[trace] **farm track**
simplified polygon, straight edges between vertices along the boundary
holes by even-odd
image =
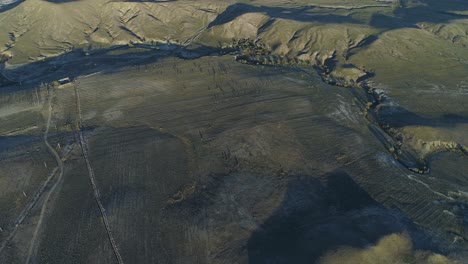
[[[378,198],[378,202],[387,207],[398,207],[424,228],[434,223],[447,229],[461,224],[449,224],[450,216],[442,211],[445,208],[430,206],[436,200],[454,200],[443,193],[436,193],[413,172],[408,172],[408,168],[392,155],[383,155],[384,151],[371,152],[358,141],[347,127],[337,128],[336,122],[325,122],[321,109],[313,110],[309,113],[306,108],[302,111],[288,105],[288,102],[295,106],[301,105],[301,100],[307,100],[299,93],[257,89],[256,86],[266,86],[272,81],[260,81],[258,85],[247,85],[250,75],[242,75],[248,81],[240,81],[224,76],[218,68],[213,69],[211,65],[201,61],[196,64],[182,64],[175,60],[168,60],[161,63],[128,68],[130,74],[121,77],[119,73],[84,79],[80,80],[80,88],[84,118],[91,120],[89,125],[99,124],[100,118],[88,114],[97,108],[101,111],[112,109],[117,112],[123,108],[126,116],[116,118],[127,118],[139,124],[156,124],[172,131],[185,131],[188,126],[195,136],[198,128],[203,134],[205,143],[224,133],[233,133],[250,127],[254,124],[258,125],[287,117],[298,134],[308,134],[313,138],[324,138],[320,148],[316,148],[321,155],[310,156],[323,161],[333,157],[327,155],[337,152],[334,138],[338,137],[347,144],[340,144],[339,153],[352,153],[335,164],[351,173],[356,181],[363,185]],[[211,85],[207,85],[203,82],[180,77],[172,82],[163,82],[159,80],[182,73],[195,77],[198,72],[208,74],[213,80]],[[247,114],[258,104],[262,104],[263,109],[275,109],[275,115],[265,116]],[[356,95],[356,99],[364,112],[366,103],[373,102],[374,94],[368,95],[366,90],[362,98]],[[389,136],[374,118],[363,118],[362,123],[371,123],[381,129],[381,133]],[[234,119],[226,118],[232,112],[238,112]],[[366,175],[377,175],[378,179],[369,179]],[[125,87],[137,87],[133,93]],[[113,83],[99,89],[102,83]],[[368,162],[379,166],[369,168]],[[243,89],[247,93],[237,93]],[[282,106],[278,111],[276,105]],[[389,169],[383,173],[382,168]],[[153,103],[160,100],[161,104]],[[201,125],[191,127],[196,123]],[[155,81],[151,83],[146,79]],[[140,98],[145,95],[145,100]]]
[[[49,199],[51,194],[54,190],[63,175],[63,162],[61,159],[59,154],[53,148],[48,141],[48,136],[52,114],[51,100],[49,97],[48,102],[49,112],[47,121],[46,126],[46,130],[43,138],[47,148],[56,160],[58,166],[52,170],[48,177],[36,193],[30,200],[26,205],[17,218],[15,222],[15,225],[10,235],[3,243],[0,248],[0,255],[4,251],[6,247],[16,234],[18,228],[23,222],[37,203],[46,189],[49,184],[57,173],[59,170],[59,178],[53,186],[46,198],[43,207],[41,211],[40,220],[36,229],[33,239],[30,243],[34,244],[41,221],[42,222],[45,211],[46,204]],[[30,258],[30,253],[28,256],[28,261],[25,263],[28,263]]]
[[[46,212],[48,202],[51,196],[61,181],[63,177],[64,171],[64,165],[62,160],[56,150],[52,147],[48,141],[48,135],[50,127],[50,124],[52,116],[52,102],[51,104],[52,99],[49,93],[48,104],[48,117],[47,121],[46,130],[44,134],[44,141],[50,153],[52,153],[58,165],[59,173],[57,179],[48,193],[46,197],[42,206],[38,222],[35,229],[30,245],[28,252],[27,258],[25,262],[27,264],[29,263],[31,258],[34,254],[36,242],[39,232],[41,226]]]
[[[208,25],[205,25],[199,29],[186,40],[182,43],[182,46],[188,46],[193,43],[196,39],[208,29]]]
[[[124,264],[123,260],[120,254],[112,232],[105,209],[102,204],[98,187],[97,187],[93,169],[92,168],[89,160],[88,151],[84,138],[82,130],[82,120],[81,107],[80,96],[78,87],[75,83],[74,87],[75,91],[76,103],[76,109],[78,117],[79,138],[81,147],[87,168],[89,177],[93,190],[94,197],[101,213],[102,218],[105,226],[108,237],[114,252],[116,258],[119,264]]]

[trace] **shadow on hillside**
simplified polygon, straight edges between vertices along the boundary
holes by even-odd
[[[279,7],[259,6],[259,7],[241,3],[237,3],[230,6],[212,22],[207,26],[209,28],[227,23],[245,14],[252,13],[264,13],[268,16],[273,19],[277,18],[293,20],[303,22],[335,23],[349,23],[360,24],[361,22],[350,17],[331,14],[321,15],[310,13],[315,7],[311,6],[300,8],[287,8]]]
[[[379,13],[375,13],[370,21],[370,25],[377,28],[389,29],[408,28],[417,28],[417,24],[422,22],[431,23],[446,23],[455,19],[467,19],[468,15],[456,14],[455,11],[466,11],[467,9],[468,1],[452,0],[443,1],[431,0],[419,0],[420,4],[413,6],[408,5],[406,1],[402,1],[402,5],[395,9],[393,16],[387,16]]]
[[[0,13],[3,12],[7,11],[16,7],[21,4],[21,3],[25,1],[23,0],[12,0],[11,2],[6,4],[1,4],[0,2]]]
[[[259,264],[264,263],[316,263],[326,252],[345,246],[363,248],[375,243],[381,238],[389,234],[407,231],[410,235],[416,249],[424,249],[437,250],[436,246],[431,243],[424,232],[420,230],[409,220],[397,211],[385,208],[374,200],[344,172],[336,171],[326,175],[326,184],[324,184],[315,178],[303,176],[291,181],[282,204],[270,218],[253,233],[248,243],[249,263]]]
[[[378,111],[378,116],[380,123],[389,125],[390,126],[396,128],[407,126],[426,126],[448,128],[452,128],[460,124],[468,124],[468,112],[464,116],[456,114],[452,114],[448,113],[442,114],[438,117],[430,118],[421,116],[402,107],[398,106],[382,106]]]
[[[401,7],[396,7],[392,16],[388,16],[378,12],[373,14],[369,23],[372,27],[383,29],[412,28],[417,28],[417,23],[423,22],[436,23],[444,23],[456,18],[467,18],[468,16],[452,13],[455,11],[466,11],[466,2],[455,0],[442,1],[428,0],[421,0],[422,4],[417,6],[407,6],[404,2]],[[328,14],[321,14],[311,12],[318,7],[312,5],[299,8],[271,7],[269,6],[254,6],[242,3],[235,3],[229,7],[212,22],[209,24],[208,28],[224,24],[233,20],[247,13],[264,13],[273,19],[277,18],[293,20],[302,22],[335,23],[363,24],[364,23],[349,16],[336,15],[331,12]]]
[[[4,93],[13,92],[21,90],[33,89],[43,83],[49,83],[65,77],[72,79],[81,76],[102,72],[114,71],[126,67],[142,65],[153,63],[162,58],[170,56],[180,57],[184,59],[194,59],[213,54],[219,52],[219,48],[198,45],[195,47],[187,47],[175,44],[159,44],[151,47],[135,44],[134,47],[122,46],[117,46],[99,50],[93,50],[91,55],[85,55],[85,50],[77,49],[67,53],[41,61],[32,62],[27,64],[20,65],[11,69],[3,69],[0,63],[1,74],[0,83],[6,84],[0,87],[0,93]],[[148,50],[144,52],[138,51],[133,52],[133,48],[144,48]],[[122,51],[129,51],[123,54],[111,54],[115,50]]]

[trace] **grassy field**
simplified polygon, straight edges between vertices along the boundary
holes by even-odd
[[[270,66],[252,66],[240,64],[225,56],[187,60],[168,58],[151,63],[121,68],[78,79],[75,86],[56,91],[56,102],[58,130],[67,130],[68,125],[62,120],[70,117],[75,120],[76,99],[74,89],[79,89],[86,143],[102,201],[122,257],[144,263],[172,261],[176,263],[191,261],[201,263],[265,261],[269,258],[290,259],[296,256],[298,262],[319,258],[328,251],[344,245],[361,247],[391,233],[407,231],[414,249],[433,250],[446,254],[453,251],[452,237],[443,232],[450,232],[464,238],[463,208],[453,204],[453,198],[462,203],[461,191],[458,196],[446,182],[456,182],[442,169],[447,162],[457,164],[464,161],[457,158],[435,162],[430,178],[412,173],[395,161],[382,142],[368,129],[363,91],[359,89],[345,89],[324,84],[315,72],[303,68]],[[83,162],[79,159],[69,164],[63,185],[45,224],[37,258],[53,263],[57,258],[63,263],[90,261],[113,261],[111,247],[106,243],[105,230],[92,199],[89,181]],[[304,226],[302,233],[283,234],[295,225]],[[318,247],[313,237],[331,237]],[[295,250],[285,245],[299,243],[304,246]],[[347,218],[355,219],[351,225],[344,222]],[[461,180],[464,174],[460,171],[455,177]],[[70,223],[79,228],[69,229]]]
[[[60,3],[30,0],[0,13],[0,43],[7,43],[1,52],[10,59],[0,69],[9,81],[0,87],[0,247],[0,263],[24,263],[28,258],[33,263],[118,263],[116,255],[128,263],[338,263],[346,259],[359,263],[372,262],[446,263],[467,258],[467,128],[466,4],[453,0],[443,4],[432,0],[398,1],[224,1],[110,2],[85,0]],[[45,182],[58,165],[53,155],[56,150],[64,166],[64,175]],[[15,222],[43,185],[43,193],[18,226]],[[72,84],[56,87],[50,83],[64,77],[72,77]],[[232,46],[234,39],[245,38],[244,46]],[[232,57],[241,54],[245,64]],[[178,17],[168,17],[176,9]]]

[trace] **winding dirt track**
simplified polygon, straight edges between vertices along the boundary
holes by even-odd
[[[54,192],[56,188],[60,183],[64,173],[64,165],[62,160],[56,150],[52,147],[48,141],[48,136],[52,114],[52,105],[51,103],[52,99],[49,93],[48,104],[48,117],[47,121],[46,130],[44,134],[44,141],[49,151],[54,157],[58,165],[59,173],[57,179],[48,193],[46,197],[42,206],[39,218],[32,238],[30,244],[26,261],[24,262],[27,264],[29,263],[32,256],[34,255],[36,247],[36,242],[46,211],[48,202],[51,196]]]
[[[112,231],[110,227],[107,215],[105,210],[100,199],[100,195],[99,190],[96,184],[94,173],[89,160],[88,151],[84,138],[82,130],[82,121],[81,106],[79,90],[77,84],[74,85],[76,99],[76,103],[78,119],[79,133],[80,144],[87,167],[89,177],[91,184],[93,188],[94,197],[101,213],[103,222],[105,226],[108,236],[109,240],[111,244],[116,258],[119,264],[124,264],[123,260],[120,254],[116,243],[114,239]]]
[[[46,126],[46,130],[44,134],[44,141],[47,147],[50,152],[55,158],[58,165],[49,175],[45,182],[41,186],[39,189],[26,205],[17,218],[15,222],[15,225],[10,235],[3,243],[0,247],[0,255],[6,247],[15,236],[18,228],[23,222],[37,203],[40,198],[45,191],[47,187],[59,170],[59,178],[54,185],[48,194],[44,202],[41,212],[40,218],[34,234],[33,240],[31,242],[31,247],[36,239],[39,227],[42,222],[47,202],[49,199],[51,194],[54,190],[61,178],[63,174],[63,163],[58,153],[51,146],[48,141],[48,133],[49,131],[52,113],[51,99],[49,97],[48,102],[49,112],[47,121]],[[27,262],[28,263],[31,256],[31,249],[28,255]]]

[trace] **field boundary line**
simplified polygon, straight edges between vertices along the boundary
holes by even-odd
[[[87,168],[89,177],[93,190],[95,200],[98,205],[102,218],[104,225],[106,229],[109,240],[113,249],[114,254],[119,264],[124,264],[123,260],[120,254],[111,229],[110,226],[105,208],[104,208],[100,199],[100,195],[99,190],[96,184],[95,175],[90,163],[88,154],[88,150],[84,138],[82,128],[82,118],[80,97],[78,85],[75,83],[74,85],[76,101],[76,107],[78,118],[78,124],[79,138],[80,144]]]

